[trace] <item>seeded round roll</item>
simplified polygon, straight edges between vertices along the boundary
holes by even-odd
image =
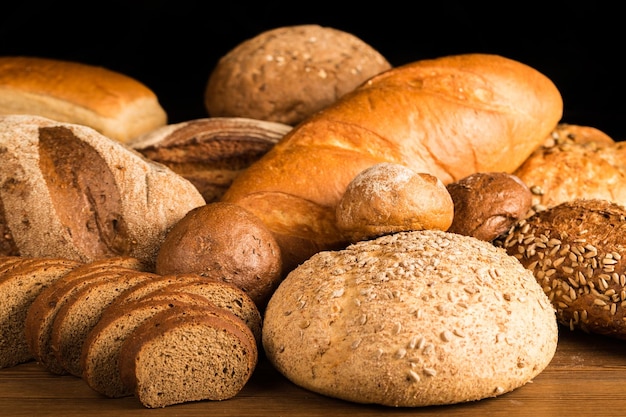
[[[626,240],[626,210],[623,206],[602,199],[578,199],[554,206],[533,215],[517,224],[508,234],[497,239],[494,243],[505,248],[508,253],[518,258],[523,265],[532,272],[555,307],[559,323],[573,330],[578,329],[588,332],[626,339],[626,310],[623,305],[626,300],[626,261],[623,257]]]
[[[316,254],[289,274],[270,299],[264,319],[263,344],[267,357],[280,372],[297,385],[321,394],[355,402],[400,407],[411,407],[456,403],[497,396],[520,387],[538,375],[551,361],[557,345],[557,324],[553,308],[532,274],[515,259],[490,243],[466,236],[435,230],[398,233],[356,243],[341,251],[326,251]]]

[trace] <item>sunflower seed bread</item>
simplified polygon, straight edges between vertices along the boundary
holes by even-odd
[[[494,243],[518,259],[533,274],[556,309],[558,322],[566,328],[619,338],[626,339],[626,258],[624,250],[626,243],[626,209],[616,203],[601,199],[574,199],[538,212],[520,222],[506,234],[498,238]]]
[[[554,309],[533,275],[514,258],[492,244],[475,238],[436,230],[399,233],[353,244],[344,250],[320,252],[292,271],[281,284],[268,304],[264,318],[263,344],[267,357],[280,373],[297,385],[321,394],[350,401],[397,407],[411,407],[458,403],[498,396],[528,383],[546,367],[554,356],[558,335]]]

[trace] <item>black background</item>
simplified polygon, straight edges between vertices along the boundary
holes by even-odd
[[[154,90],[172,123],[207,116],[203,103],[203,93],[209,74],[219,58],[242,41],[274,27],[310,23],[334,27],[354,34],[378,50],[394,65],[451,54],[474,52],[497,53],[531,65],[552,79],[563,95],[565,108],[563,122],[599,127],[617,140],[626,139],[626,127],[622,123],[626,106],[623,99],[626,93],[622,60],[625,47],[624,18],[618,3],[557,1],[529,2],[476,2],[454,1],[428,2],[395,2],[287,1],[241,2],[226,0],[220,2],[181,0],[128,1],[111,0],[99,2],[22,2],[4,5],[0,11],[0,55],[30,55],[74,60],[107,67],[138,79]]]

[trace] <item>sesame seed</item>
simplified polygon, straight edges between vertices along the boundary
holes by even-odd
[[[420,377],[415,371],[411,370],[408,371],[409,377],[410,379],[415,382],[420,382],[421,378]]]
[[[423,370],[426,375],[428,376],[432,376],[432,377],[436,376],[436,370],[432,368],[425,367]]]

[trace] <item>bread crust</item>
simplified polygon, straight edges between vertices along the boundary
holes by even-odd
[[[412,407],[456,403],[496,396],[520,387],[530,381],[548,365],[556,350],[558,335],[554,309],[531,273],[515,259],[490,243],[466,236],[434,230],[397,233],[354,244],[341,251],[327,251],[318,253],[291,272],[278,288],[267,307],[263,330],[263,344],[267,357],[278,370],[295,384],[321,394],[356,402],[399,407]]]
[[[561,95],[550,79],[527,65],[497,55],[467,54],[420,61],[394,68],[370,79],[360,87],[296,126],[271,150],[234,180],[222,200],[239,204],[259,216],[275,234],[280,244],[288,271],[312,255],[314,249],[339,247],[346,244],[336,226],[335,209],[349,182],[360,172],[376,163],[391,162],[405,165],[416,171],[434,175],[446,184],[478,171],[512,172],[542,143],[561,118],[563,107]],[[271,200],[271,204],[258,204],[261,199]],[[301,245],[290,245],[300,239]]]
[[[0,239],[11,238],[22,256],[45,257],[58,257],[86,262],[113,256],[133,256],[153,266],[158,249],[168,229],[191,209],[205,204],[202,196],[190,182],[162,165],[149,160],[120,143],[114,141],[85,126],[63,123],[40,117],[27,115],[0,116],[0,151],[4,160],[0,167],[0,199],[9,233]]]
[[[354,35],[334,28],[310,24],[274,28],[261,33],[239,44],[220,59],[209,77],[205,92],[205,107],[212,117],[226,116],[247,117],[295,125],[312,114],[331,104],[345,94],[351,91],[372,76],[391,68],[390,63],[375,49]]]
[[[18,56],[0,57],[0,114],[27,114],[43,116],[61,122],[74,123],[89,126],[112,139],[124,142],[166,124],[167,115],[159,103],[155,93],[142,83],[126,75],[101,67],[75,62],[36,57]]]

